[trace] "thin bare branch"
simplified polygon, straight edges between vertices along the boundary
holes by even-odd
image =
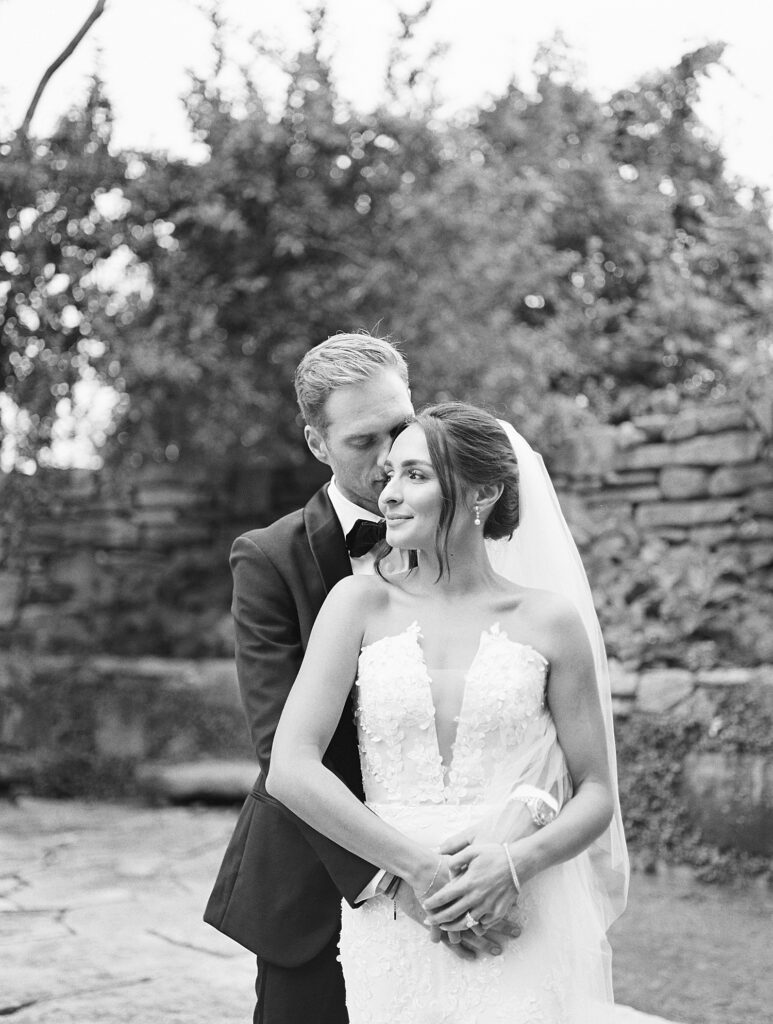
[[[43,93],[48,83],[55,73],[73,53],[93,25],[104,12],[107,0],[97,0],[96,4],[81,27],[69,43],[45,71],[40,81],[17,134],[25,140],[28,136],[30,124]]]

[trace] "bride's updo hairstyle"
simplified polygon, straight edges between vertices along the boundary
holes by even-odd
[[[519,522],[518,466],[511,442],[495,417],[484,410],[462,402],[446,402],[426,408],[416,416],[415,422],[424,432],[431,461],[439,480],[443,501],[439,525],[439,538],[445,547],[450,527],[458,511],[463,492],[482,486],[502,484],[502,494],[491,510],[483,526],[484,537],[494,540],[511,537]]]
[[[438,477],[443,501],[435,541],[435,549],[442,575],[448,570],[448,544],[450,528],[457,514],[471,515],[472,511],[463,504],[464,493],[480,486],[501,484],[503,488],[501,495],[491,510],[482,528],[484,537],[494,540],[511,537],[519,522],[518,464],[511,442],[494,416],[480,408],[461,402],[446,402],[429,407],[420,412],[412,422],[419,426],[424,432],[432,466]],[[415,553],[411,552],[410,565],[416,566]]]

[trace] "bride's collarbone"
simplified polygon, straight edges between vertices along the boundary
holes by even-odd
[[[479,600],[447,602],[435,600],[428,596],[406,600],[405,594],[396,597],[366,629],[366,641],[371,642],[390,636],[400,636],[414,627],[425,663],[439,671],[456,672],[473,664],[484,635],[498,633],[517,643],[532,647],[539,651],[550,645],[539,616],[535,615],[521,593],[508,600],[499,600],[483,603]]]
[[[436,592],[413,593],[403,590],[390,596],[388,607],[384,609],[385,617],[396,622],[404,620],[403,628],[410,623],[417,622],[425,636],[436,633],[443,636],[460,631],[479,635],[498,623],[504,630],[524,628],[530,629],[534,624],[527,591],[523,588],[518,588],[506,593],[483,595],[472,593],[449,598]]]

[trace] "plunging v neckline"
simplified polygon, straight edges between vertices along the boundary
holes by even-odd
[[[517,647],[532,649],[547,663],[543,656],[529,645],[510,640],[505,631],[501,630],[499,620],[481,631],[477,647],[468,668],[463,675],[463,689],[458,713],[456,717],[456,729],[450,748],[449,763],[444,762],[440,749],[437,726],[437,710],[432,689],[432,680],[421,642],[423,638],[419,621],[415,620],[399,633],[387,635],[362,646],[362,651],[387,641],[396,641],[405,637],[411,640],[424,676],[424,681],[431,710],[431,723],[435,746],[441,771],[441,775],[444,793],[448,789],[456,759],[457,745],[464,718],[464,714],[468,698],[470,680],[481,656],[486,638],[501,638]]]
[[[446,764],[441,755],[437,729],[437,711],[432,690],[432,679],[426,661],[421,641],[423,637],[419,622],[415,619],[411,624],[398,633],[386,635],[361,646],[361,652],[388,642],[393,642],[405,639],[411,641],[411,647],[416,653],[417,661],[423,672],[423,680],[430,709],[431,726],[437,760],[440,770],[440,780],[443,792],[447,796],[454,785],[454,770],[456,766],[460,734],[462,734],[465,722],[465,711],[469,701],[470,685],[486,645],[487,638],[502,640],[512,647],[519,648],[536,656],[547,671],[549,665],[548,659],[530,644],[510,639],[506,631],[501,629],[499,621],[481,630],[477,648],[470,664],[463,676],[463,690],[457,718],[457,726],[451,746],[449,762]]]
[[[432,711],[432,723],[435,745],[440,764],[444,791],[448,789],[452,771],[456,761],[457,741],[463,722],[470,681],[481,654],[486,638],[502,636],[507,639],[506,634],[501,633],[498,621],[481,631],[476,648],[467,670],[461,674],[462,688],[458,711],[454,718],[456,727],[448,749],[449,757],[447,764],[443,757],[439,740],[437,707],[433,690],[433,677],[427,664],[424,649],[421,643],[423,636],[417,621],[408,626],[408,631],[413,638],[420,663],[423,669]],[[453,669],[435,669],[439,672],[454,671]]]

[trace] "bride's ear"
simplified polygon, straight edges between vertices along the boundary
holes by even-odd
[[[493,507],[499,499],[503,491],[503,483],[495,483],[497,484],[482,485],[475,488],[472,493],[472,500],[471,504],[478,507],[482,513],[488,513]]]

